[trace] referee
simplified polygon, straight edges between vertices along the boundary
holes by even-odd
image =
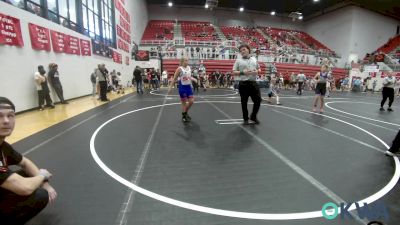
[[[239,78],[239,91],[241,98],[241,102],[243,117],[244,122],[243,125],[256,124],[260,123],[257,118],[257,114],[259,110],[261,101],[261,95],[259,87],[256,82],[256,78],[261,71],[259,66],[255,57],[250,56],[250,48],[248,44],[243,44],[239,46],[239,50],[242,57],[238,57],[233,67],[233,75]],[[250,96],[254,104],[253,107],[253,111],[249,118],[247,106],[248,99]]]

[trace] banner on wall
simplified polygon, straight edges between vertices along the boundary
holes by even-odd
[[[6,15],[0,13],[0,44],[2,44],[14,46],[20,46],[20,47],[24,46],[23,38],[22,36],[20,24],[20,20],[16,18]]]
[[[91,56],[91,46],[90,41],[81,39],[80,41],[81,53],[82,56]]]
[[[119,53],[114,50],[113,53],[113,61],[117,63],[122,64],[122,54]]]
[[[51,37],[52,45],[54,52],[59,53],[63,53],[65,52],[66,44],[65,39],[66,41],[66,35],[62,33],[51,30]]]
[[[50,33],[49,29],[31,23],[30,22],[28,26],[29,28],[30,37],[31,41],[32,49],[39,50],[51,51],[50,38]]]
[[[65,53],[71,54],[80,55],[80,42],[79,38],[74,37],[69,35],[65,35]]]
[[[136,53],[135,58],[135,60],[138,61],[149,61],[149,57],[150,55],[149,51],[140,50]]]

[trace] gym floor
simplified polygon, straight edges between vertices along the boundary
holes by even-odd
[[[400,224],[400,188],[396,185],[400,175],[399,162],[397,158],[388,157],[383,154],[400,128],[399,97],[394,102],[394,112],[379,112],[380,94],[360,93],[332,93],[331,98],[326,98],[327,106],[324,114],[311,113],[313,93],[306,92],[300,97],[293,91],[282,91],[281,106],[267,104],[264,100],[259,113],[260,125],[242,126],[240,100],[238,94],[228,89],[214,89],[196,94],[195,103],[190,112],[193,121],[185,124],[181,122],[180,103],[175,89],[168,97],[165,89],[153,94],[136,95],[131,94],[92,109],[14,143],[14,147],[41,167],[49,169],[54,175],[51,182],[60,195],[55,204],[49,206],[28,224],[33,225],[110,225],[118,224],[145,225],[202,225],[219,224],[274,225],[367,224],[367,220],[338,218],[329,221],[321,216],[321,208],[326,203],[373,202],[377,200],[384,203],[390,213],[386,224]],[[249,111],[253,108],[249,100]]]

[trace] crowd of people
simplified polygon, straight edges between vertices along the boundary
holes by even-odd
[[[51,96],[51,90],[53,90],[59,100],[59,104],[68,104],[68,100],[65,100],[63,88],[60,78],[60,74],[58,70],[58,65],[54,63],[50,63],[47,72],[43,65],[39,65],[37,72],[34,73],[34,83],[37,91],[38,97],[38,107],[40,111],[43,111],[46,107],[51,109],[55,108],[54,102]],[[107,92],[114,92],[118,94],[125,94],[125,89],[122,83],[122,77],[121,73],[114,70],[110,72],[106,69],[105,64],[99,64],[98,66],[90,76],[90,81],[92,84],[92,97],[98,96],[98,100],[105,101],[110,101],[107,97]]]

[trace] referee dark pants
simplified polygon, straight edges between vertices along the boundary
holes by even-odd
[[[241,102],[243,117],[244,121],[248,121],[249,119],[248,111],[247,106],[249,96],[252,100],[254,104],[252,113],[250,117],[251,120],[256,120],[257,118],[257,114],[259,110],[261,102],[261,96],[260,89],[258,85],[255,81],[243,81],[239,82],[239,91],[241,98]]]
[[[99,81],[100,91],[100,97],[101,101],[107,101],[107,95],[106,97],[107,91],[107,81]]]
[[[297,94],[299,95],[303,94],[302,93],[303,82],[298,82],[298,87]]]

